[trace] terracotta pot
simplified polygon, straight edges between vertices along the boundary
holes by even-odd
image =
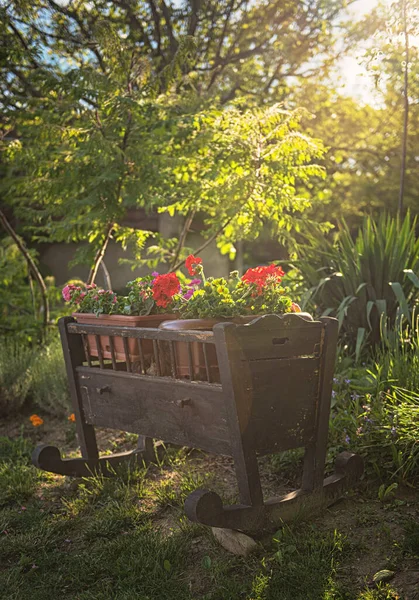
[[[104,325],[112,327],[135,327],[158,328],[161,323],[167,320],[173,321],[177,316],[173,314],[162,314],[142,316],[112,315],[101,315],[98,317],[92,313],[73,313],[72,316],[76,319],[78,323],[97,325]],[[128,349],[130,361],[139,361],[138,341],[134,338],[127,338],[128,344]],[[114,339],[115,356],[116,360],[126,360],[123,342],[123,338],[115,336]],[[100,335],[100,345],[103,357],[107,359],[112,359],[109,336]],[[87,335],[91,356],[98,356],[98,350],[95,335]],[[145,356],[149,355],[153,355],[153,345],[152,340],[142,340],[142,349]]]
[[[172,331],[187,330],[212,331],[214,324],[225,322],[247,323],[258,317],[255,316],[243,317],[211,319],[193,319],[170,321],[168,320],[160,325],[159,328]],[[205,362],[203,344],[198,342],[192,342],[191,345],[193,377],[195,380],[208,381],[208,377]],[[188,343],[184,342],[175,342],[177,377],[191,379],[189,360]],[[220,376],[215,346],[212,344],[207,344],[207,361],[211,382],[220,382]],[[165,351],[165,364],[170,364],[170,358]]]
[[[225,322],[232,322],[238,324],[250,323],[260,315],[252,315],[250,316],[242,316],[231,318],[207,319],[199,319],[177,320],[173,321],[167,320],[158,327],[161,329],[174,331],[187,330],[212,331],[215,324]],[[191,342],[191,347],[193,376],[194,380],[208,381],[208,376],[205,361],[203,343],[195,342]],[[188,344],[185,342],[175,342],[176,360],[177,377],[191,379],[189,361]],[[215,346],[212,344],[207,344],[207,361],[211,382],[220,383],[220,378],[219,369]],[[170,374],[170,357],[164,343],[160,343],[164,357],[164,363],[167,370],[166,374]],[[313,320],[309,313],[298,313],[304,318],[308,320]]]

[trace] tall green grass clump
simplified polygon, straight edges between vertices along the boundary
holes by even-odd
[[[303,285],[310,288],[303,296],[303,306],[338,318],[342,333],[351,347],[359,352],[366,339],[374,346],[380,339],[380,322],[384,316],[388,321],[391,328],[402,313],[407,319],[411,318],[409,308],[415,304],[419,297],[419,239],[416,235],[417,220],[407,215],[403,220],[384,214],[377,220],[367,217],[354,238],[345,222],[341,224],[335,240],[331,240],[314,233],[301,248],[299,264]]]
[[[69,411],[70,399],[67,379],[60,341],[57,336],[51,336],[47,343],[43,347],[25,344],[22,339],[3,338],[0,342],[0,416],[12,415],[20,412],[26,403],[30,403],[39,409],[57,415],[62,415]]]
[[[359,452],[365,457],[367,464],[383,480],[399,481],[411,485],[419,485],[419,315],[413,314],[412,323],[400,319],[393,330],[382,327],[382,341],[375,351],[367,366],[349,369],[335,379],[332,414],[330,425],[331,445],[338,449],[347,448]]]
[[[54,414],[60,415],[67,413],[70,406],[70,400],[68,384],[64,361],[60,341],[58,337],[53,337],[42,351],[38,352],[31,365],[31,397],[34,404],[41,409]]]
[[[19,412],[23,406],[27,399],[31,388],[31,374],[30,369],[33,359],[33,351],[30,347],[17,343],[12,339],[2,338],[0,341],[0,417]]]

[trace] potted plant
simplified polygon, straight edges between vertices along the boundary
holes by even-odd
[[[168,330],[211,330],[216,323],[227,321],[239,323],[246,323],[263,314],[283,314],[291,312],[301,312],[299,306],[291,300],[288,288],[282,286],[281,283],[284,273],[281,267],[274,265],[264,266],[248,269],[241,278],[236,270],[231,272],[229,278],[206,278],[204,272],[201,258],[190,255],[185,263],[190,275],[196,277],[189,284],[189,291],[177,298],[177,310],[181,319],[161,323],[160,328]],[[193,377],[197,379],[207,378],[203,344],[193,342],[191,346]],[[190,377],[190,357],[187,344],[179,341],[176,345],[177,372],[181,376]],[[215,347],[208,345],[206,361],[212,381],[219,381],[219,373]],[[306,312],[303,317],[312,319]]]
[[[155,272],[151,276],[141,277],[128,283],[129,291],[128,296],[118,296],[115,292],[98,288],[95,284],[89,285],[68,284],[62,289],[63,299],[77,310],[71,314],[79,323],[129,327],[147,327],[156,328],[164,321],[168,319],[176,319],[176,315],[172,311],[177,299],[182,290],[180,282],[174,273],[165,274],[161,275]],[[120,360],[125,360],[123,338],[115,336],[114,341],[115,359]],[[100,347],[104,358],[112,358],[109,336],[100,335]],[[133,338],[128,338],[129,359],[135,362],[139,357],[138,341]],[[95,335],[88,335],[88,341],[91,355],[97,357],[99,353]],[[152,340],[143,340],[142,350],[145,355],[151,355],[153,351]]]

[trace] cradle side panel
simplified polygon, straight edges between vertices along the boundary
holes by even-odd
[[[177,381],[168,378],[144,376],[122,372],[105,371],[86,367],[79,367],[77,371],[85,415],[87,423],[137,433],[176,444],[202,449],[219,454],[230,454],[230,443],[223,396],[221,386],[201,383]]]
[[[315,428],[315,422],[319,381],[319,367],[320,359],[316,357],[305,358],[253,361],[249,366],[251,372],[253,393],[251,410],[249,416],[255,448],[259,454],[266,454],[305,446],[314,440]]]

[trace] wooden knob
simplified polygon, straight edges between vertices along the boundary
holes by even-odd
[[[109,392],[111,391],[111,387],[107,385],[99,388],[96,388],[97,393],[101,395],[104,393]]]
[[[176,401],[177,407],[178,405],[181,409],[182,408],[187,405],[190,405],[192,401],[192,399],[190,398],[184,398]]]

